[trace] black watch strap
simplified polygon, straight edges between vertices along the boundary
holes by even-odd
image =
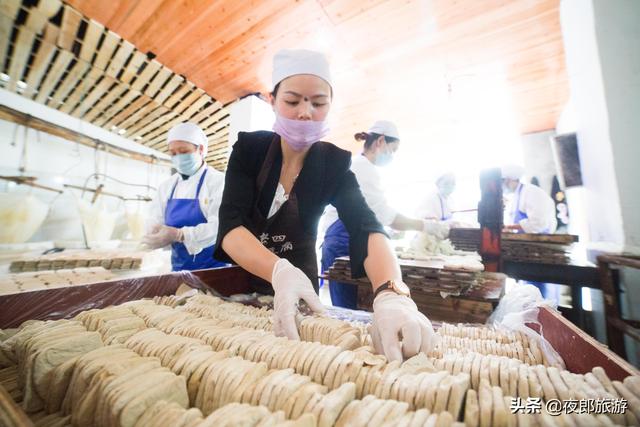
[[[390,281],[387,281],[376,289],[373,296],[374,299],[382,292],[390,289]]]

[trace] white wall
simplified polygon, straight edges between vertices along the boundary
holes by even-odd
[[[232,104],[230,108],[230,114],[231,118],[229,136],[229,140],[233,145],[237,140],[237,136],[238,132],[243,131],[247,132],[259,130],[271,130],[275,119],[274,114],[270,105],[256,96],[249,96]]]
[[[595,30],[601,62],[602,71],[609,122],[609,133],[614,161],[614,170],[618,187],[625,248],[640,251],[640,191],[637,186],[640,181],[640,169],[638,165],[640,158],[640,3],[636,0],[616,0],[613,4],[606,0],[594,0]]]
[[[617,0],[613,3],[605,0],[563,0],[560,8],[567,67],[576,119],[590,234],[592,241],[617,243],[631,250],[640,248],[640,220],[637,213],[640,209],[640,193],[637,189],[637,184],[640,180],[640,171],[637,167],[637,162],[640,157],[640,146],[634,141],[640,134],[640,58],[640,2],[633,0]]]
[[[7,192],[28,193],[50,206],[49,213],[43,225],[30,240],[30,242],[52,240],[82,240],[82,234],[76,200],[81,194],[80,190],[64,189],[63,184],[84,185],[86,178],[94,172],[105,173],[120,180],[136,184],[147,184],[157,188],[160,182],[169,177],[169,167],[154,166],[141,162],[101,152],[97,156],[94,149],[29,128],[26,132],[27,147],[25,176],[35,176],[40,184],[64,190],[62,195],[47,191],[0,180],[0,193]],[[83,123],[72,117],[38,104],[34,107],[33,102],[3,90],[1,103],[68,128],[73,129],[120,146],[148,154],[154,151],[89,124]],[[20,175],[18,168],[21,160],[25,139],[25,128],[21,126],[16,129],[15,123],[0,120],[0,144],[2,155],[0,159],[0,175]],[[144,202],[124,202],[112,197],[103,196],[97,200],[110,212],[119,212],[119,217],[112,239],[126,238],[128,234],[124,209],[145,211],[148,204]],[[153,196],[154,191],[123,185],[106,179],[104,190],[127,197],[144,196]],[[96,188],[96,180],[90,180],[88,186]],[[89,200],[94,193],[85,193],[85,199]],[[164,156],[155,152],[158,157]]]
[[[587,219],[591,241],[600,243],[603,248],[621,248],[640,254],[640,193],[638,189],[640,148],[637,140],[640,134],[640,10],[640,2],[636,0],[563,0],[559,9],[576,127],[581,161]],[[621,274],[621,286],[627,291],[623,296],[623,314],[632,318],[640,319],[640,278],[638,274],[626,271]],[[638,345],[628,345],[629,358],[633,363],[638,364]]]
[[[529,183],[531,178],[535,176],[539,179],[541,188],[548,194],[550,194],[553,176],[557,174],[550,143],[550,139],[557,134],[552,130],[522,135],[521,139],[526,179]]]

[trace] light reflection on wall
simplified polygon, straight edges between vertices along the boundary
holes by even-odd
[[[434,133],[417,123],[409,129],[401,128],[402,144],[393,164],[383,171],[388,189],[388,197],[400,212],[413,213],[422,198],[435,189],[434,181],[442,172],[451,171],[457,175],[457,188],[452,198],[453,209],[468,209],[477,207],[480,194],[478,177],[481,170],[507,163],[522,163],[522,148],[511,100],[501,67],[494,66],[489,69],[480,70],[477,74],[449,78],[448,119],[440,131]],[[464,220],[475,220],[475,214],[466,214]]]

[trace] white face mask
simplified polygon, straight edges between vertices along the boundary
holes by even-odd
[[[385,148],[383,152],[378,153],[376,157],[375,162],[376,165],[381,167],[388,166],[393,160],[394,154],[390,148],[389,150],[388,144],[385,144]]]
[[[174,166],[179,173],[183,175],[191,176],[195,174],[200,167],[202,163],[202,159],[199,152],[195,151],[197,152],[189,153],[179,154],[172,156],[172,162]]]

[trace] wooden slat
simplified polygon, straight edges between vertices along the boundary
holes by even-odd
[[[177,113],[179,114],[187,120],[196,113],[203,107],[206,103],[211,101],[211,98],[201,89],[196,89],[193,93],[184,99],[180,104],[178,108]]]
[[[171,118],[170,119],[157,124],[153,130],[144,136],[145,141],[147,146],[153,146],[157,144],[161,144],[166,133],[173,126],[183,121],[180,116],[172,112]]]
[[[173,75],[173,72],[167,68],[163,66],[155,77],[150,83],[148,87],[147,87],[145,91],[145,95],[150,96],[148,97],[154,98],[158,93],[163,84]]]
[[[161,104],[165,104],[163,103],[184,80],[184,78],[176,74],[171,79],[160,91],[155,98],[155,101]]]
[[[132,137],[133,135],[130,128],[137,124],[144,118],[154,111],[156,109],[160,107],[147,96],[143,94],[141,98],[147,99],[147,104],[136,110],[131,114],[125,118],[125,120],[118,123],[117,124],[118,127],[126,130],[124,136],[128,137]]]
[[[7,0],[0,2],[0,13],[13,21],[17,15],[20,9],[22,2],[21,0]]]
[[[35,99],[37,102],[44,103],[48,98],[49,94],[65,71],[70,62],[73,58],[72,54],[63,50],[58,50],[58,55],[46,76]]]
[[[230,117],[228,114],[227,116],[216,122],[210,126],[206,128],[205,127],[205,132],[208,133],[212,130],[217,131],[223,128],[228,126],[230,123]]]
[[[52,99],[47,101],[46,104],[55,108],[60,106],[69,93],[78,83],[89,68],[91,66],[84,61],[78,60],[66,75],[62,83],[51,97]]]
[[[213,124],[221,119],[225,116],[229,114],[227,109],[225,108],[224,108],[212,115],[208,118],[202,122],[200,124],[201,127],[206,128],[210,127]]]
[[[141,96],[131,103],[125,106],[123,110],[108,120],[103,126],[106,128],[111,128],[111,126],[118,126],[120,122],[124,121],[138,110],[143,108],[147,104],[152,100],[144,95]]]
[[[162,104],[169,108],[173,108],[180,100],[193,90],[195,86],[190,82],[186,81]]]
[[[87,117],[85,117],[86,114],[93,105],[96,104],[107,91],[115,81],[115,80],[108,76],[104,75],[103,77],[76,107],[73,112],[75,116],[83,118],[89,121],[92,121]],[[96,117],[100,112],[100,110],[96,110]]]
[[[104,34],[104,38],[100,47],[93,65],[101,70],[106,70],[109,75],[115,78],[115,74],[110,73],[110,69],[107,69],[107,65],[108,65],[112,55],[117,46],[120,39],[116,34],[110,31],[108,31]]]
[[[167,113],[169,110],[162,106],[157,106],[153,111],[147,112],[143,118],[137,123],[133,126],[127,127],[127,136],[139,136],[139,131],[143,129],[158,118]]]
[[[71,114],[77,117],[79,116],[73,113],[77,105],[83,100],[95,83],[101,76],[102,72],[95,68],[91,68],[80,83],[69,96],[65,103],[60,107],[60,111]]]
[[[46,28],[38,50],[32,63],[26,81],[28,87],[36,89],[39,87],[44,74],[52,59],[57,48],[55,42],[59,30],[57,27],[49,23]],[[36,95],[35,91],[32,96],[33,99]]]
[[[76,38],[77,31],[83,16],[70,6],[65,4],[62,20],[61,29],[57,43],[60,48],[71,51]]]
[[[126,88],[116,86],[112,89],[106,92],[110,86],[106,85],[111,81],[115,82],[115,79],[113,79],[109,76],[105,76],[102,82],[105,82],[105,86],[103,88],[106,93],[104,96],[100,97],[97,103],[90,110],[85,113],[83,117],[84,119],[93,123],[95,119],[99,117],[109,106],[114,101],[126,91]],[[85,101],[89,99],[91,97],[87,97]]]
[[[91,63],[96,52],[97,45],[104,30],[103,26],[95,21],[89,20],[87,23],[87,27],[85,35],[82,41],[82,46],[80,52],[80,59],[88,63]]]
[[[20,7],[21,2],[17,0],[9,0],[0,2],[0,62],[0,68],[5,64],[11,35],[13,28],[13,23]]]
[[[18,35],[14,47],[13,53],[10,64],[8,73],[11,78],[8,89],[15,92],[17,83],[22,77],[29,57],[31,53],[32,47],[37,34],[43,29],[47,21],[47,17],[33,10],[27,18],[27,24],[19,29]]]
[[[105,111],[103,116],[95,121],[98,126],[102,126],[107,123],[110,118],[117,113],[131,102],[140,95],[140,93],[132,90],[128,90],[118,101]]]
[[[211,115],[213,114],[223,106],[221,104],[217,102],[213,102],[213,103],[202,111],[195,115],[191,120],[193,122],[198,124],[206,119]]]
[[[160,124],[172,119],[177,116],[170,110],[166,108],[166,112],[159,116],[142,128],[136,131],[136,133],[144,138],[145,144],[146,146],[146,136],[155,129]]]
[[[158,61],[152,60],[147,62],[145,69],[139,74],[131,86],[135,90],[142,91],[146,84],[150,82],[150,81],[156,73],[161,68],[161,64]]]
[[[146,55],[138,51],[134,51],[133,56],[125,68],[122,75],[120,76],[120,80],[125,83],[129,84],[132,80],[136,76],[141,65],[147,60]]]

